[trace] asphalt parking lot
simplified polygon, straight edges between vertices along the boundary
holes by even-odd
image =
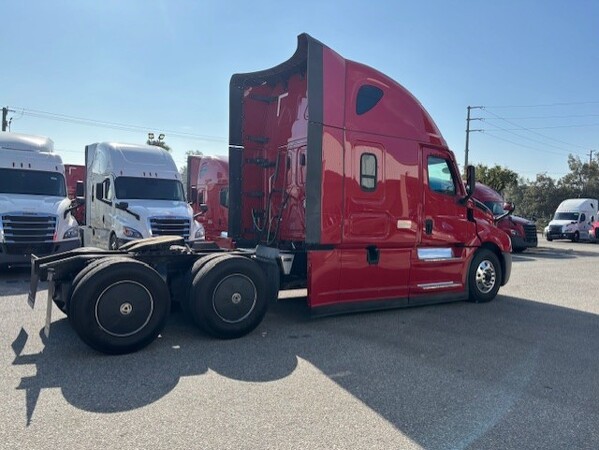
[[[539,248],[514,256],[512,278],[494,302],[482,304],[457,303],[310,320],[303,297],[281,298],[254,333],[236,341],[218,341],[203,335],[175,310],[159,340],[136,354],[112,357],[99,354],[86,347],[71,329],[65,316],[54,307],[51,336],[46,340],[41,332],[45,316],[45,302],[40,302],[32,313],[26,303],[28,272],[15,270],[0,274],[0,448],[69,448],[334,449],[379,449],[402,448],[453,449],[599,448],[599,244],[541,240]]]

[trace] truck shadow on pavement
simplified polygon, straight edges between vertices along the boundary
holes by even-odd
[[[203,336],[178,313],[173,314],[161,338],[139,353],[120,356],[106,356],[92,351],[80,341],[63,318],[54,323],[51,335],[40,354],[22,354],[28,336],[23,329],[13,343],[14,365],[33,364],[37,370],[35,376],[22,378],[18,388],[26,391],[27,422],[31,422],[41,389],[60,388],[66,400],[75,407],[86,411],[106,413],[128,411],[156,402],[175,388],[181,377],[198,377],[210,370],[229,378],[242,381],[267,382],[287,377],[296,370],[298,359],[305,360],[424,448],[466,448],[474,443],[481,448],[492,448],[509,436],[512,443],[535,442],[536,448],[599,448],[599,439],[594,430],[599,417],[599,319],[597,315],[512,297],[499,296],[494,302],[480,305],[461,303],[350,315],[310,320],[304,299],[286,299],[273,306],[262,324],[250,335],[237,340],[221,341]]]
[[[29,292],[31,268],[27,267],[19,267],[17,268],[13,268],[0,270],[0,286],[2,289],[3,294],[18,295]],[[47,283],[43,282],[40,285],[40,289],[44,289]]]

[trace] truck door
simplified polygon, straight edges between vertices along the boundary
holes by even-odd
[[[400,166],[395,157],[387,152],[387,142],[366,141],[365,136],[354,132],[347,132],[351,150],[346,153],[344,185],[344,222],[342,234],[344,248],[339,252],[341,267],[339,285],[339,302],[348,304],[361,302],[360,309],[377,307],[380,301],[384,301],[386,306],[408,304],[408,285],[410,266],[410,256],[415,245],[416,229],[412,229],[409,203],[401,200],[406,190],[403,184],[406,178],[398,173],[401,169],[408,170],[407,166]]]
[[[414,255],[410,280],[410,302],[418,303],[418,297],[428,297],[440,292],[462,292],[465,288],[468,255],[468,247],[476,236],[475,224],[467,219],[467,207],[459,202],[465,196],[454,162],[446,151],[429,147],[422,147],[421,156],[421,165],[423,190],[420,240]]]
[[[92,210],[90,219],[92,231],[92,245],[104,248],[108,248],[109,237],[112,221],[111,216],[111,212],[112,205],[110,200],[111,194],[111,183],[110,178],[106,178],[102,181],[92,186],[94,190],[91,205]]]

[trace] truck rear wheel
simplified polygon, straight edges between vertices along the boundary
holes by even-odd
[[[89,268],[97,265],[97,263],[103,260],[93,260],[79,272],[72,282],[67,294],[65,298],[61,298],[60,301],[53,297],[53,302],[59,309],[63,313],[68,316],[68,303],[72,294],[75,285],[78,280],[87,272]],[[88,253],[103,252],[103,250],[98,248],[92,247],[80,247],[71,251],[72,254],[83,254]]]
[[[171,301],[167,285],[156,271],[146,264],[137,260],[122,258],[104,258],[102,262],[89,269],[74,288],[69,305],[69,318],[73,327],[81,339],[92,348],[101,352],[111,354],[120,354],[134,352],[146,346],[156,338],[164,326],[169,313]]]
[[[197,273],[209,262],[217,258],[229,257],[230,255],[223,253],[212,253],[204,256],[197,260],[186,274],[183,280],[183,293],[180,300],[181,308],[186,316],[193,316],[192,307],[191,309],[190,303],[192,283]]]
[[[495,298],[501,284],[502,277],[501,266],[498,258],[492,251],[483,248],[478,250],[475,254],[470,265],[468,277],[469,301],[477,303],[489,302]]]
[[[198,326],[212,336],[223,339],[237,338],[247,334],[256,328],[262,320],[268,307],[266,278],[263,271],[257,263],[243,256],[228,256],[224,258],[216,258],[206,263],[195,276],[192,285],[190,300],[190,306],[194,320]]]

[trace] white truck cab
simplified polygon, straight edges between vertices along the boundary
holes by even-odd
[[[568,239],[574,242],[581,240],[595,240],[591,232],[592,228],[592,223],[597,220],[598,204],[598,199],[580,198],[564,200],[558,207],[553,218],[544,230],[545,237],[549,241],[556,239]]]
[[[169,235],[182,236],[188,244],[193,246],[194,242],[204,240],[204,229],[193,217],[192,207],[186,202],[180,174],[170,153],[157,146],[103,142],[86,146],[85,215],[84,241],[86,245],[110,249],[115,249],[132,240],[154,236]]]
[[[2,132],[0,136],[0,265],[26,265],[31,261],[31,253],[40,256],[68,251],[80,246],[79,226],[71,213],[73,206],[67,195],[63,163],[59,155],[54,153],[54,143],[50,138],[16,133]]]

